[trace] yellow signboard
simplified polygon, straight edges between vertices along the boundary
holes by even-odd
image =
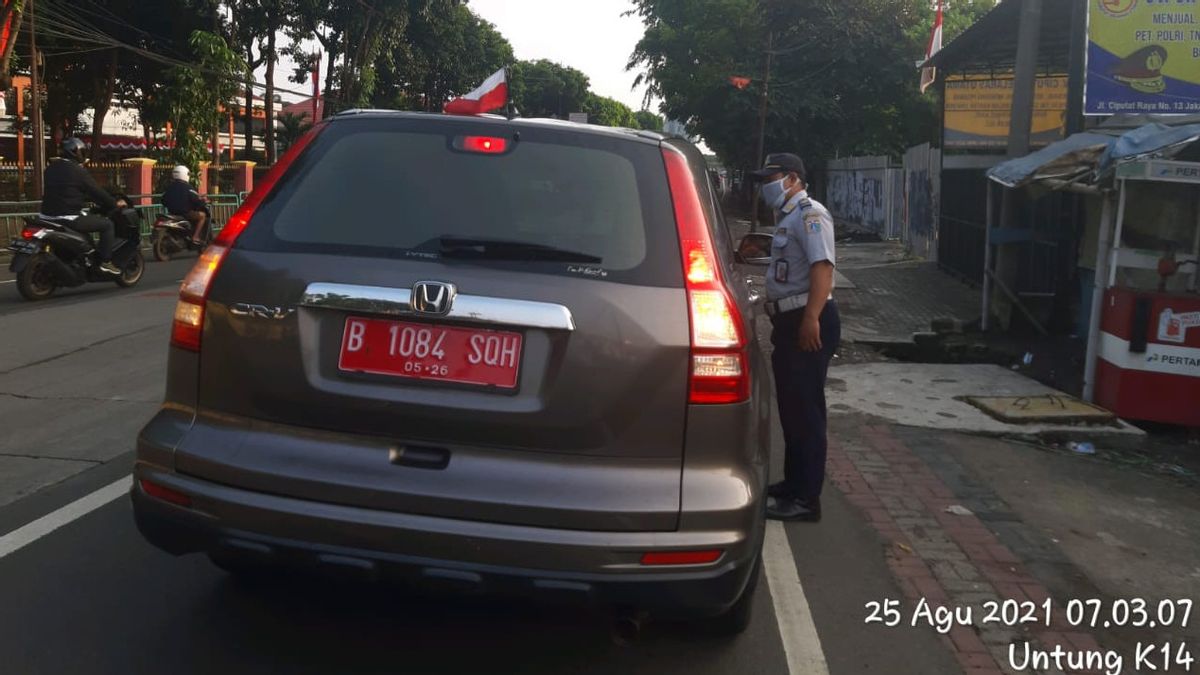
[[[1200,2],[1196,0],[1088,0],[1088,62],[1085,92],[1085,113],[1095,115],[1123,113],[1158,114],[1200,114]]]
[[[1011,76],[998,78],[974,77],[951,77],[945,81],[945,146],[962,148],[977,147],[1005,147],[1009,132],[1013,91],[1013,80]],[[1067,100],[1067,78],[1063,76],[1039,77],[1036,81],[1033,116],[1031,128],[1031,143],[1036,146],[1048,144],[1062,138]]]

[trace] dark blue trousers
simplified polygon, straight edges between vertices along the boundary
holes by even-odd
[[[827,447],[827,416],[825,390],[828,367],[840,341],[840,319],[835,302],[828,301],[819,319],[822,348],[815,352],[802,351],[799,346],[799,334],[803,310],[787,312],[773,318],[772,342],[774,346],[772,360],[779,415],[785,441],[784,480],[795,496],[806,499],[814,499],[820,496],[824,482]]]

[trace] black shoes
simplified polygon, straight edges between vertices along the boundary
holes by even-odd
[[[770,487],[768,493],[767,511],[766,515],[768,519],[790,522],[819,522],[821,518],[821,511],[819,499],[804,499],[787,496],[770,496]]]
[[[781,498],[790,496],[791,493],[788,487],[784,481],[780,481],[769,485],[767,489],[767,496],[771,498]]]

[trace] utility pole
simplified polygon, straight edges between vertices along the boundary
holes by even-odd
[[[767,54],[760,105],[759,118],[759,125],[754,160],[756,164],[755,168],[761,167],[764,160],[765,129],[768,110],[768,100],[770,78],[773,55],[773,31],[768,33]],[[758,223],[759,191],[756,186],[752,199],[751,214],[751,230],[757,229]]]
[[[1018,40],[1014,71],[1013,93],[1008,144],[1008,157],[1019,157],[1028,154],[1030,149],[1030,136],[1035,95],[1042,10],[1042,0],[1022,0],[1018,31]]]
[[[43,172],[45,164],[45,155],[44,132],[42,126],[41,104],[40,97],[41,88],[39,73],[38,52],[36,44],[36,32],[34,10],[34,0],[29,0],[28,7],[30,42],[31,81],[30,87],[33,146],[33,195],[35,200],[40,200],[43,193]]]
[[[1071,17],[1068,65],[1067,113],[1065,131],[1068,136],[1083,130],[1083,104],[1085,77],[1085,57],[1087,46],[1087,0],[1071,0]]]
[[[1042,0],[1021,0],[1017,47],[1014,62],[1014,78],[1007,152],[1009,158],[1021,157],[1029,153],[1042,19]],[[997,286],[1018,292],[1019,257],[1013,248],[1014,242],[995,246],[995,272],[985,269],[984,274]],[[991,287],[992,304],[1004,329],[1009,329],[1013,308],[1020,302],[1013,296]],[[1000,202],[1000,228],[1015,228],[1017,206],[1013,190],[1003,190]]]

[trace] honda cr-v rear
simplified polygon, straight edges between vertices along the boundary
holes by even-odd
[[[138,526],[150,541],[171,553],[205,552],[227,570],[266,565],[312,565],[415,584],[710,617],[732,631],[744,627],[758,569],[766,472],[767,384],[744,285],[700,152],[687,143],[646,134],[546,121],[361,112],[341,115],[309,132],[281,160],[203,255],[182,286],[172,331],[166,402],[140,434],[133,497]]]

